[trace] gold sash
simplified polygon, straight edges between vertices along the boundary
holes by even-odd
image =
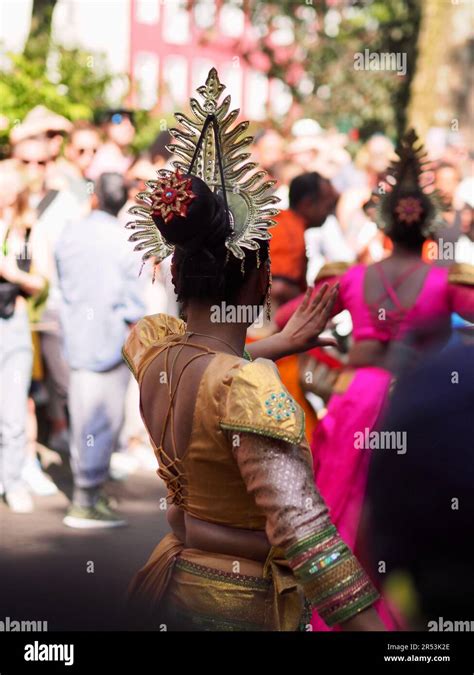
[[[292,572],[282,554],[281,550],[272,548],[263,567],[263,579],[271,580],[270,592],[266,592],[264,615],[260,617],[263,630],[272,631],[294,631],[298,630],[303,613],[304,603],[304,596]],[[160,603],[172,578],[174,565],[180,555],[184,553],[184,559],[186,548],[174,534],[167,534],[155,548],[145,566],[136,575],[129,586],[129,594],[133,602],[138,602],[141,606],[145,605],[151,610]],[[203,576],[200,583],[205,585],[212,584],[213,580]],[[218,558],[220,554],[208,554],[203,551],[203,558],[208,557],[214,559]],[[232,587],[232,592],[239,593],[238,587]],[[245,602],[250,602],[247,598],[248,594],[247,589]],[[187,598],[183,597],[184,603]]]

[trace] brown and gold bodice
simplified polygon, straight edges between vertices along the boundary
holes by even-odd
[[[326,504],[315,487],[311,467],[311,456],[304,435],[304,413],[284,387],[273,363],[265,359],[248,360],[230,354],[213,352],[206,347],[193,344],[197,351],[213,356],[206,366],[197,391],[189,440],[185,449],[175,449],[172,457],[163,447],[163,435],[160,441],[151,439],[160,468],[158,472],[167,485],[169,501],[198,519],[235,528],[265,531],[274,553],[281,549],[292,572],[289,587],[294,588],[297,580],[311,604],[330,626],[343,621],[373,604],[377,594],[369,579],[332,524]],[[140,385],[149,366],[164,350],[166,361],[170,346],[189,345],[184,322],[164,315],[144,317],[133,329],[123,349],[125,359]],[[168,382],[168,394],[171,410],[174,395]]]
[[[252,362],[227,353],[216,353],[206,368],[199,385],[193,416],[192,430],[188,446],[178,457],[170,458],[155,439],[150,438],[159,464],[158,473],[166,483],[169,501],[193,516],[206,521],[246,529],[264,530],[266,519],[247,490],[234,456],[235,444],[239,443],[239,431],[250,432],[299,444],[304,440],[304,414],[283,386],[273,363],[265,359],[258,359]],[[166,315],[156,315],[143,318],[132,330],[124,348],[124,357],[140,385],[147,368],[156,356],[169,345],[181,344],[186,328],[184,322]],[[311,456],[305,443],[307,461],[311,464]]]

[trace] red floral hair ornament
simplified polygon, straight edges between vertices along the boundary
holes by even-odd
[[[246,151],[253,140],[251,136],[245,135],[249,125],[248,120],[233,125],[240,112],[231,109],[231,96],[221,99],[225,86],[220,82],[216,68],[209,71],[205,84],[197,89],[198,98],[192,98],[190,104],[192,113],[189,117],[181,113],[175,113],[180,128],[169,129],[174,142],[168,148],[177,158],[172,165],[180,171],[159,170],[156,180],[151,180],[146,183],[147,190],[138,193],[136,197],[137,204],[132,206],[129,211],[134,217],[125,227],[134,231],[128,239],[135,244],[134,250],[143,251],[142,262],[152,259],[157,264],[173,253],[174,247],[162,234],[154,221],[160,217],[166,224],[175,216],[186,216],[190,203],[194,198],[190,176],[199,177],[211,191],[221,197],[225,207],[228,230],[225,246],[234,257],[243,261],[247,250],[258,251],[261,245],[272,237],[268,229],[277,223],[272,219],[280,212],[274,206],[280,199],[272,191],[275,180],[268,180],[266,172],[258,170],[257,163],[247,161],[251,154]]]
[[[151,213],[155,216],[161,217],[166,224],[176,215],[183,217],[187,216],[187,209],[190,203],[197,196],[191,191],[192,183],[191,178],[186,178],[178,168],[175,172],[161,172],[150,196],[150,201]]]
[[[399,199],[395,211],[397,213],[399,221],[405,222],[410,225],[419,221],[423,213],[423,207],[419,199],[415,197],[405,197]]]

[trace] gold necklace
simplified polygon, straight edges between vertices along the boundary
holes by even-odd
[[[216,336],[201,333],[193,331],[187,331],[187,332],[190,338],[193,335],[210,338],[217,340],[228,346],[236,355],[240,357],[241,355],[233,346],[226,341]]]

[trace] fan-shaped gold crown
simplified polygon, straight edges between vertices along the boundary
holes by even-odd
[[[216,69],[212,68],[209,72],[205,84],[196,90],[203,102],[194,98],[190,99],[191,117],[179,112],[174,115],[181,127],[169,130],[175,142],[168,147],[179,159],[172,164],[184,174],[189,174],[191,163],[195,159],[191,173],[204,180],[212,191],[221,194],[224,183],[232,232],[226,242],[226,246],[233,255],[240,259],[244,258],[244,249],[257,250],[260,242],[271,238],[268,228],[276,223],[273,218],[279,211],[272,206],[280,200],[271,191],[276,181],[266,179],[267,171],[259,170],[256,163],[248,161],[251,153],[245,151],[252,142],[254,137],[243,135],[249,125],[248,120],[233,125],[239,114],[238,108],[230,111],[231,99],[229,95],[219,102],[225,86],[220,83]],[[144,250],[143,262],[152,257],[158,262],[173,252],[173,247],[165,241],[152,220],[150,209],[153,191],[157,188],[158,181],[150,181],[146,184],[149,189],[136,195],[141,205],[130,208],[130,213],[137,216],[136,220],[127,224],[128,228],[135,230],[129,240],[136,243],[135,250]],[[214,116],[216,131],[212,125],[208,125],[196,154],[199,139],[210,115]],[[219,164],[219,148],[221,156],[222,176]],[[167,174],[158,171],[159,178]],[[216,146],[216,133],[219,147]]]

